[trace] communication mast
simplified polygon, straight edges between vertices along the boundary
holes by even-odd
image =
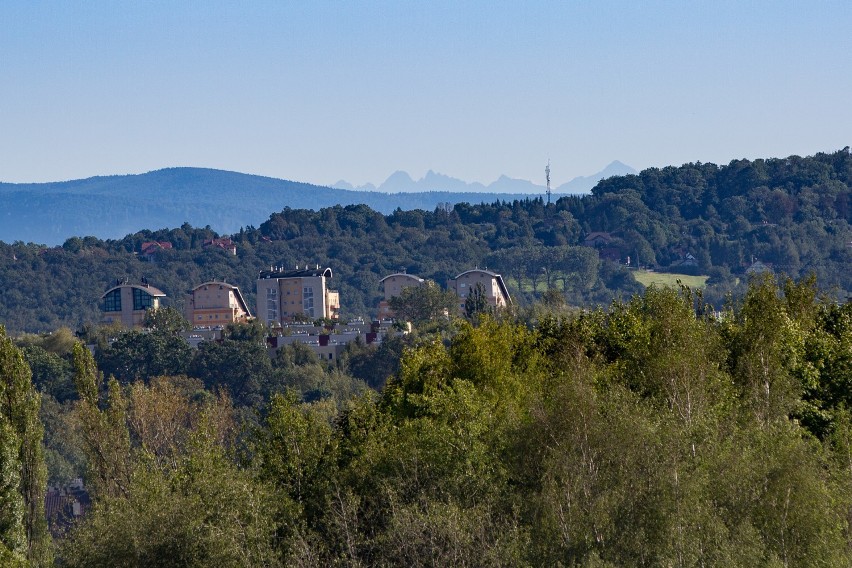
[[[550,166],[550,160],[548,160],[548,163],[545,169],[546,178],[546,182],[547,190],[546,188],[547,200],[547,204],[550,205],[551,201],[551,189]]]

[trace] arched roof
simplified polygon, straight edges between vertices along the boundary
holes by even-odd
[[[139,289],[154,297],[166,297],[166,294],[157,288],[146,284],[122,284],[111,287],[101,297],[102,300],[109,294],[115,290],[125,288],[130,288]]]
[[[229,283],[221,281],[209,281],[198,285],[191,290],[193,292],[199,289],[204,286],[210,286],[217,285],[221,287],[225,287],[229,289],[238,289],[238,287]]]
[[[504,281],[501,275],[486,269],[475,268],[461,273],[452,280],[457,280],[466,275],[472,273],[479,273],[484,274],[495,279],[507,303],[511,303],[512,301]]]
[[[471,269],[464,272],[456,276],[456,280],[467,274],[476,272],[485,274],[495,278],[502,277],[498,274],[488,270],[484,269],[474,268],[476,269]]]
[[[209,281],[198,285],[189,292],[193,293],[201,288],[205,286],[218,286],[227,288],[234,292],[235,297],[243,310],[244,310],[249,317],[251,317],[251,313],[246,302],[243,297],[240,290],[237,286],[225,282]]]
[[[423,283],[424,279],[411,274],[403,273],[395,273],[387,276],[383,278],[378,282],[381,284],[386,280],[392,277],[403,277],[415,280],[419,283]]]

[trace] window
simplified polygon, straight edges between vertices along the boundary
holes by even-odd
[[[275,288],[266,288],[267,314],[267,321],[278,321],[278,290]]]
[[[312,287],[303,287],[303,311],[308,315],[312,317],[314,316],[314,296]]]
[[[134,311],[147,309],[153,306],[153,297],[146,292],[137,288],[133,288],[133,307]]]
[[[107,294],[104,298],[104,306],[103,308],[105,312],[121,312],[121,289],[115,289]]]

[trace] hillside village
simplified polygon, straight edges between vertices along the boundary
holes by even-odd
[[[395,321],[397,315],[391,307],[392,299],[400,296],[406,288],[436,285],[417,276],[403,272],[390,274],[381,279],[382,298],[377,307],[378,319],[365,323],[362,318],[340,323],[340,293],[330,287],[333,274],[331,267],[297,267],[291,270],[280,266],[260,271],[256,282],[257,307],[253,315],[239,287],[224,281],[208,281],[194,287],[186,293],[184,316],[193,328],[183,334],[193,348],[203,341],[221,339],[224,327],[230,324],[244,323],[256,319],[269,330],[268,346],[271,357],[282,346],[298,342],[310,347],[321,359],[331,361],[338,359],[349,342],[359,339],[367,344],[380,343]],[[148,310],[158,310],[166,294],[143,278],[138,284],[120,279],[101,296],[101,323],[108,326],[118,325],[122,328],[143,328]],[[457,306],[460,314],[464,313],[466,300],[474,290],[478,290],[493,311],[505,309],[512,301],[502,275],[479,267],[462,272],[447,282],[447,290],[457,296]]]

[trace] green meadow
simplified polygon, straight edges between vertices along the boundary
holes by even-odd
[[[682,284],[689,286],[692,289],[705,287],[708,276],[704,275],[698,275],[696,276],[672,273],[650,271],[646,270],[634,270],[633,274],[636,280],[643,285],[647,287],[653,284],[661,286],[677,286],[679,279]]]

